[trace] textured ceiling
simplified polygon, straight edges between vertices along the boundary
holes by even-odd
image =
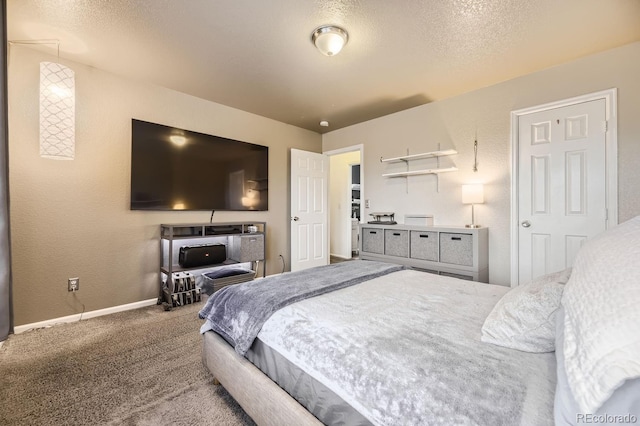
[[[368,0],[364,1],[238,0],[8,0],[8,40],[59,39],[60,56],[123,76],[152,83],[321,133],[493,84],[614,47],[640,40],[640,0]],[[316,50],[310,39],[313,29],[324,24],[336,24],[348,30],[350,40],[339,56],[325,57]],[[319,120],[329,120],[330,128],[319,127]],[[42,47],[55,54],[54,46]]]

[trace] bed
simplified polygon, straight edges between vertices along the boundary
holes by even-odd
[[[640,407],[640,351],[638,306],[628,301],[640,300],[637,281],[627,278],[640,276],[640,218],[621,225],[584,245],[572,270],[560,271],[514,289],[431,274],[381,262],[354,261],[275,276],[226,288],[214,294],[201,311],[203,340],[203,360],[208,369],[259,425],[341,424],[346,425],[421,425],[425,424],[518,425],[574,424],[588,421],[578,415],[605,415],[598,419],[618,423],[621,418],[605,416],[639,416]],[[590,323],[595,336],[574,325]],[[606,301],[595,297],[604,285],[607,294]],[[612,322],[611,309],[625,316]],[[615,339],[607,337],[613,326]],[[624,251],[620,248],[620,239],[625,239]],[[588,304],[581,298],[587,292]],[[606,345],[609,351],[595,349]],[[603,256],[605,247],[612,253]]]

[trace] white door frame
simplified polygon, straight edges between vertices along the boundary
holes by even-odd
[[[518,209],[519,189],[519,136],[518,121],[520,116],[524,115],[599,99],[605,99],[607,126],[605,136],[605,171],[606,181],[605,186],[607,215],[606,230],[618,224],[618,182],[617,151],[617,89],[614,88],[553,102],[517,110],[511,112],[511,150],[512,154],[511,163],[511,287],[519,286],[519,240],[518,236],[519,230],[519,213]]]
[[[330,157],[336,155],[352,152],[359,151],[360,155],[360,198],[361,202],[360,219],[360,223],[363,223],[364,219],[364,204],[362,204],[364,199],[365,190],[364,183],[364,144],[360,144],[351,146],[328,151],[322,153]],[[351,246],[351,235],[350,233],[344,237],[346,238],[348,235],[349,239],[349,246]],[[330,202],[331,197],[327,197],[329,198],[329,205],[328,207],[330,212],[331,207]],[[331,224],[329,223],[328,229],[331,230]],[[330,180],[331,173],[329,173],[329,178]],[[329,234],[329,243],[331,237]]]

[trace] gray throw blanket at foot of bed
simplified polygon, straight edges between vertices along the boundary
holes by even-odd
[[[244,356],[265,323],[277,310],[296,302],[353,285],[406,268],[403,266],[371,261],[356,260],[312,268],[305,270],[269,276],[266,278],[226,287],[210,296],[205,306],[199,313],[200,318],[207,320],[201,329],[201,334],[211,329],[224,337],[234,347],[236,352]]]

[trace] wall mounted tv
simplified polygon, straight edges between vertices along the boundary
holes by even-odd
[[[250,210],[259,211],[268,210],[268,147],[264,146],[132,119],[131,190],[130,210],[218,210],[239,211]]]

